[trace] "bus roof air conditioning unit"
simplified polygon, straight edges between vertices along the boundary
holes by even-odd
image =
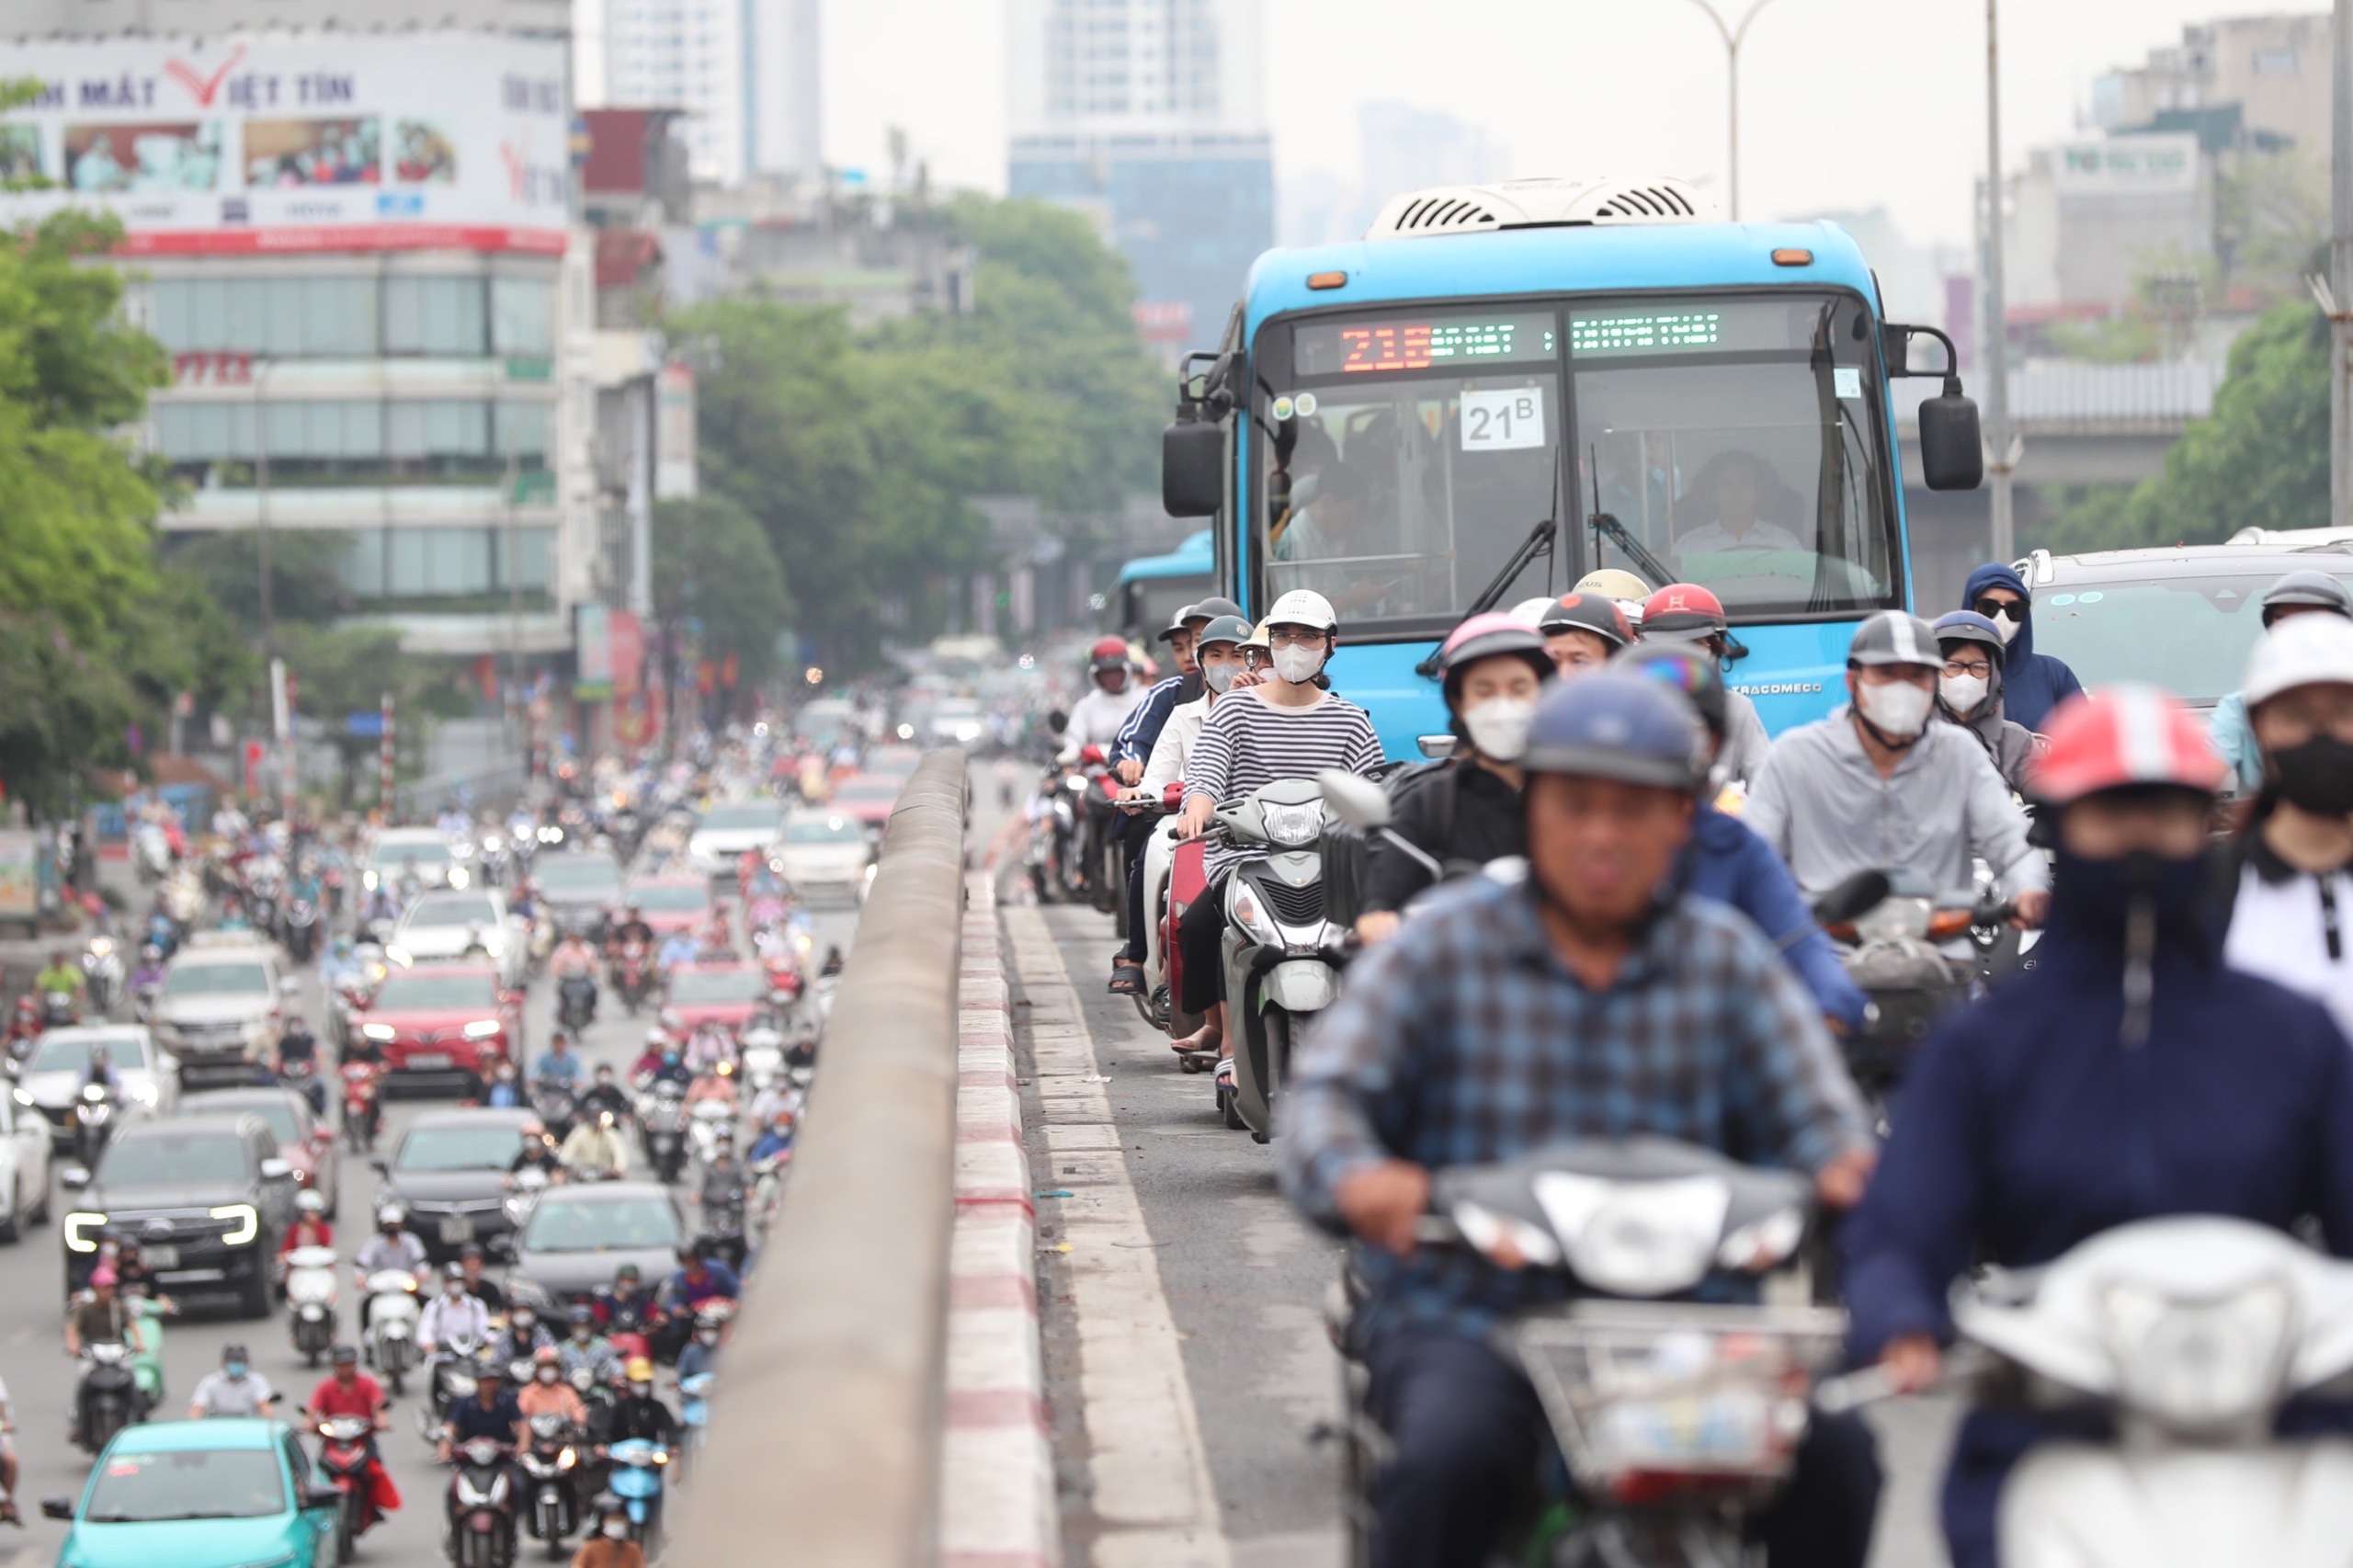
[[[1642,178],[1529,179],[1491,185],[1435,187],[1394,198],[1381,210],[1364,237],[1369,240],[1419,237],[1537,227],[1703,222],[1716,220],[1715,209],[1691,183],[1676,177]]]

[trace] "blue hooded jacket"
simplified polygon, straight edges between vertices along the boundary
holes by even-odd
[[[2063,660],[2033,652],[2033,616],[2030,610],[2006,648],[2004,663],[2003,716],[2038,733],[2043,730],[2050,711],[2066,699],[2082,692],[2081,683]],[[2017,573],[2005,563],[1987,563],[1970,573],[1960,608],[1972,609],[1979,596],[1988,587],[2004,587],[2031,601],[2031,594]]]
[[[2272,983],[2223,967],[2209,935],[2161,923],[2147,1040],[2125,1046],[2122,919],[2086,909],[2063,861],[2037,965],[1944,1019],[1930,1035],[1893,1108],[1892,1132],[1864,1200],[1845,1227],[1851,1353],[1870,1361],[1896,1335],[1949,1333],[1946,1289],[1979,1261],[2019,1268],[2047,1263],[2088,1237],[2129,1221],[2165,1215],[2220,1213],[2285,1230],[2304,1215],[2317,1216],[2331,1252],[2353,1255],[2353,1051],[2323,1006]],[[1973,1410],[1962,1426],[1947,1478],[1942,1509],[1953,1568],[1992,1568],[1998,1493],[2010,1467],[2029,1448],[2063,1429],[2056,1417],[1995,1405]]]
[[[1697,811],[1681,868],[1686,891],[1739,910],[1781,949],[1783,958],[1825,1016],[1836,1018],[1852,1030],[1863,1028],[1869,999],[1847,975],[1836,948],[1814,924],[1812,912],[1790,871],[1764,839],[1744,824],[1703,802]]]

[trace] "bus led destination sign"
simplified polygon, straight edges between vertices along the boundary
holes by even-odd
[[[1294,329],[1294,371],[1301,376],[1395,373],[1462,369],[1495,364],[1549,362],[1557,358],[1557,317],[1547,312],[1515,316],[1465,315],[1424,318],[1325,319],[1302,324]]]
[[[1571,353],[1577,356],[1616,353],[1651,353],[1718,347],[1722,337],[1722,317],[1721,311],[1710,309],[1572,316],[1570,329]]]

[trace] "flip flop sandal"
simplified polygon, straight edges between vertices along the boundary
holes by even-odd
[[[1140,965],[1132,962],[1120,961],[1114,964],[1108,989],[1111,994],[1120,995],[1142,995],[1144,990],[1143,974]]]

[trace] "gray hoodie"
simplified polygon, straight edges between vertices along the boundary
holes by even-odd
[[[2003,668],[2000,659],[1993,662],[1987,694],[1972,718],[1964,719],[1952,712],[1939,694],[1934,710],[1940,719],[1969,731],[1977,738],[2009,790],[2023,795],[2026,767],[2043,747],[2039,737],[2020,724],[2003,716]]]
[[[1865,753],[1847,706],[1824,719],[1787,731],[1776,741],[1749,792],[1741,819],[1781,855],[1810,900],[1862,869],[1906,868],[1925,875],[1939,892],[1964,892],[1973,885],[1972,857],[1981,857],[1993,868],[2005,898],[2049,886],[2047,864],[2027,843],[2027,819],[1973,733],[1932,720],[1885,779]]]

